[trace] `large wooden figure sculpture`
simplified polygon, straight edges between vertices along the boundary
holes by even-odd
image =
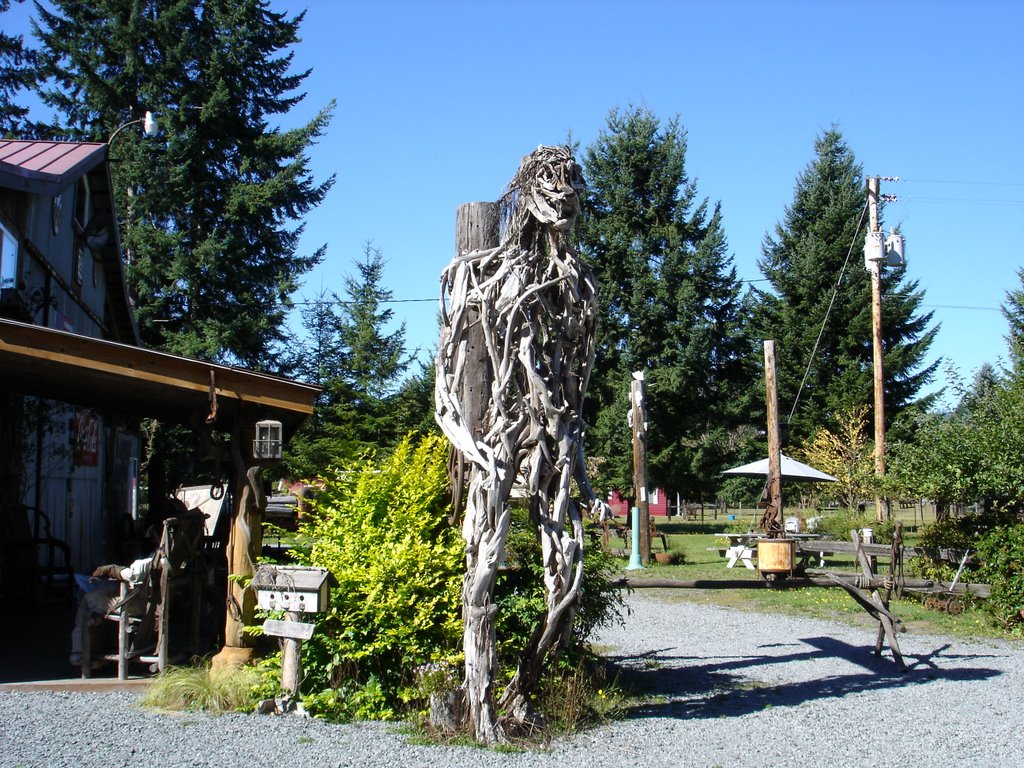
[[[527,695],[540,674],[542,662],[570,632],[582,578],[583,529],[579,505],[569,494],[572,479],[598,514],[607,508],[592,493],[584,470],[582,404],[593,362],[597,289],[591,272],[578,258],[567,237],[579,210],[578,192],[584,187],[579,167],[566,147],[541,147],[524,158],[500,205],[504,230],[499,247],[458,255],[441,275],[442,332],[436,367],[435,401],[438,424],[470,465],[470,480],[463,526],[467,569],[463,589],[464,642],[466,673],[463,689],[471,731],[477,740],[489,744],[504,740],[504,717],[520,721],[528,716]],[[494,686],[496,667],[493,586],[509,528],[509,495],[517,482],[527,488],[531,517],[541,539],[548,606],[512,681],[496,704]],[[469,429],[460,397],[463,376],[480,376],[478,361],[466,362],[466,340],[476,322],[481,323],[487,382],[483,420],[477,431]]]

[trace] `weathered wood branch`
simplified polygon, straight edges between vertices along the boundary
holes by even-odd
[[[489,615],[498,563],[508,535],[509,496],[516,481],[529,489],[531,518],[541,544],[548,610],[500,704],[523,714],[525,695],[536,681],[542,659],[557,651],[574,617],[582,576],[583,529],[579,505],[570,495],[570,481],[576,477],[593,510],[601,508],[585,478],[582,453],[582,403],[592,363],[597,310],[595,281],[564,235],[578,213],[579,168],[566,148],[542,147],[524,159],[503,201],[506,235],[497,248],[477,248],[457,255],[441,275],[442,334],[436,363],[435,400],[437,423],[471,467],[463,534],[466,545],[466,574],[463,591],[466,706],[470,729],[477,739],[487,744],[505,739],[494,704],[493,621],[482,618]],[[478,410],[467,404],[467,381],[479,381],[485,369],[488,388]]]

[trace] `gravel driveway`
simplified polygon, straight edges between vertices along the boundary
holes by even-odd
[[[0,693],[0,766],[68,766],[83,768],[210,766],[225,768],[358,766],[368,768],[443,766],[530,768],[629,766],[713,766],[779,768],[787,766],[940,765],[944,768],[1020,765],[1024,757],[1024,644],[974,643],[905,633],[900,640],[910,672],[898,673],[888,654],[873,656],[874,631],[824,621],[750,613],[684,602],[668,590],[641,590],[628,597],[631,613],[625,627],[601,632],[600,648],[630,670],[654,693],[654,703],[630,717],[555,745],[549,752],[497,752],[468,747],[436,747],[412,743],[400,726],[381,724],[334,725],[307,719],[250,715],[156,714],[139,709],[133,694]]]

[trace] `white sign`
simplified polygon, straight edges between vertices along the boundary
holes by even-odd
[[[263,629],[264,633],[272,636],[303,640],[308,640],[312,635],[316,625],[312,623],[268,619],[264,621]]]

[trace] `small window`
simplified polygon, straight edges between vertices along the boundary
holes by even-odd
[[[7,228],[0,224],[0,289],[5,290],[17,288],[18,241]]]
[[[91,189],[87,177],[84,176],[79,179],[75,200],[75,220],[79,232],[83,232],[88,225],[92,215],[91,196]]]

